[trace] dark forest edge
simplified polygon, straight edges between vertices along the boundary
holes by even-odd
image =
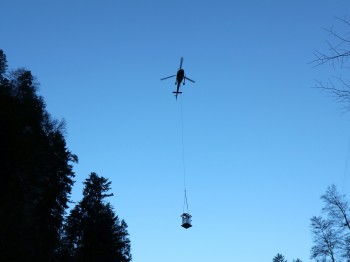
[[[84,183],[83,197],[67,215],[68,205],[74,180],[73,164],[78,163],[78,157],[67,148],[64,133],[64,121],[55,120],[47,111],[43,97],[37,94],[37,82],[29,70],[23,69],[9,71],[5,53],[0,48],[0,153],[1,157],[0,170],[0,223],[1,227],[0,242],[0,261],[103,261],[128,262],[132,260],[129,236],[126,222],[116,215],[111,204],[105,199],[113,195],[108,193],[110,189],[111,181],[92,172]]]

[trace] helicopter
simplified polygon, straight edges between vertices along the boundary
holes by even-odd
[[[195,83],[195,81],[188,78],[185,74],[184,69],[182,69],[183,57],[181,57],[180,64],[180,68],[178,70],[176,75],[172,75],[164,78],[159,79],[162,80],[164,80],[176,76],[176,80],[175,85],[177,85],[177,87],[176,91],[172,92],[175,94],[176,100],[178,95],[183,93],[179,91],[180,89],[180,85],[183,80],[183,85],[185,85],[185,80],[187,80],[191,82]]]

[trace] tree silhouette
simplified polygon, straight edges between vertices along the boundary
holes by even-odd
[[[3,51],[3,50],[0,49],[0,80],[4,79],[7,68],[7,61],[6,56]]]
[[[123,219],[121,222],[114,212],[110,203],[106,203],[104,199],[113,195],[107,193],[110,189],[111,183],[105,177],[100,177],[95,173],[91,173],[89,177],[84,183],[83,198],[71,211],[68,217],[66,227],[66,235],[65,240],[67,249],[66,253],[70,258],[71,261],[91,261],[122,262],[127,262],[131,261],[130,246],[127,229],[127,225]]]
[[[73,181],[72,163],[77,162],[77,157],[67,149],[63,133],[63,123],[53,119],[46,110],[43,98],[37,95],[37,84],[30,71],[23,69],[17,70],[11,73],[7,73],[7,62],[5,54],[0,49],[0,162],[0,223],[1,227],[0,242],[0,261],[52,261],[59,246],[60,233],[63,219]]]
[[[330,185],[327,189],[326,193],[320,197],[326,203],[322,211],[327,217],[315,216],[311,218],[311,226],[314,240],[314,244],[311,250],[311,259],[323,259],[326,261],[336,261],[344,259],[349,262],[350,258],[350,226],[349,221],[350,217],[349,202],[346,200],[344,195],[340,195],[334,185]]]
[[[287,261],[283,255],[279,253],[273,258],[273,262],[287,262]]]
[[[327,41],[328,49],[326,52],[320,51],[314,51],[315,59],[311,63],[317,66],[329,63],[332,65],[333,69],[337,68],[342,71],[349,69],[350,47],[350,37],[349,33],[350,29],[350,24],[349,20],[340,18],[336,18],[342,25],[346,27],[345,33],[339,33],[333,28],[329,29],[325,29],[329,34],[332,40]],[[336,98],[339,102],[344,104],[344,108],[349,111],[350,107],[350,83],[349,79],[343,78],[340,73],[338,76],[331,77],[325,82],[321,81],[317,81],[317,87],[328,92]]]
[[[311,250],[311,258],[314,259],[322,258],[323,260],[327,261],[327,258],[330,258],[332,262],[334,262],[336,254],[335,253],[337,248],[339,248],[340,243],[337,234],[334,230],[330,221],[325,220],[321,217],[312,217],[311,222],[312,232],[314,236],[314,245]]]

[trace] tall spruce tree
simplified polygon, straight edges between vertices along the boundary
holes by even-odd
[[[64,215],[73,181],[72,163],[77,162],[77,157],[67,149],[63,133],[63,124],[51,118],[45,107],[44,99],[37,94],[37,85],[30,71],[22,69],[17,70],[11,73],[7,73],[7,62],[5,54],[0,49],[0,184],[0,261],[53,261],[59,245],[60,232]]]
[[[128,235],[126,222],[121,220],[116,216],[110,203],[106,202],[104,199],[113,195],[107,193],[110,189],[111,182],[107,179],[99,176],[95,173],[91,173],[84,183],[83,198],[71,211],[67,219],[66,230],[65,232],[66,236],[65,240],[67,249],[66,253],[70,258],[65,260],[76,261],[94,261],[117,262],[127,262],[131,261],[130,242]]]
[[[279,253],[273,258],[273,262],[287,262],[287,261],[283,255]]]

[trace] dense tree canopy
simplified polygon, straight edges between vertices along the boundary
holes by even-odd
[[[0,261],[91,261],[110,261],[127,262],[131,261],[130,246],[127,230],[127,224],[115,215],[112,206],[103,200],[107,197],[112,195],[107,193],[110,188],[111,181],[92,173],[85,182],[84,194],[83,199],[76,207],[71,210],[69,217],[65,218],[74,177],[72,164],[77,162],[77,157],[68,150],[64,136],[64,121],[58,121],[52,118],[46,109],[44,99],[37,94],[37,83],[29,70],[19,69],[11,72],[7,72],[7,61],[4,53],[0,48],[0,204]]]
[[[73,181],[72,163],[77,162],[77,157],[67,149],[65,139],[63,135],[63,124],[51,118],[45,107],[44,99],[37,95],[37,85],[30,71],[21,68],[11,73],[6,72],[7,64],[5,55],[1,50],[0,55],[0,151],[1,158],[0,173],[0,194],[1,218],[0,251],[1,261],[51,261],[59,244],[59,235]]]

